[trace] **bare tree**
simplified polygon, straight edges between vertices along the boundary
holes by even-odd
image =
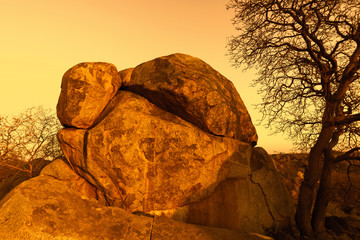
[[[301,150],[309,150],[308,163],[300,189],[296,218],[300,232],[304,235],[311,236],[324,230],[325,211],[330,198],[331,182],[331,172],[334,164],[339,161],[360,159],[356,153],[360,150],[357,139],[360,133],[360,82],[359,78],[360,60],[360,2],[352,0],[232,0],[226,5],[236,13],[232,21],[240,35],[230,37],[228,45],[231,60],[236,67],[258,68],[259,76],[254,82],[263,98],[263,103],[259,105],[264,120],[277,132],[286,132]],[[344,154],[335,154],[334,149],[337,147],[344,151]],[[317,193],[314,191],[320,181]]]
[[[10,117],[4,116],[0,116],[0,165],[26,172],[31,176],[33,173],[33,164],[37,159],[52,160],[63,155],[58,144],[56,135],[61,126],[55,114],[49,109],[45,109],[42,107],[32,107],[16,116]],[[22,162],[28,164],[18,164]]]

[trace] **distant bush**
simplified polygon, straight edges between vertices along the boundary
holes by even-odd
[[[34,164],[37,159],[50,161],[63,156],[56,135],[61,126],[55,114],[49,109],[44,109],[42,106],[30,108],[19,114],[11,117],[7,116],[0,116],[0,166],[2,166],[2,171],[9,169],[16,171],[26,172],[30,177],[35,173]]]

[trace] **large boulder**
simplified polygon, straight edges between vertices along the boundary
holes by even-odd
[[[271,238],[251,233],[241,233],[225,229],[214,228],[181,223],[172,220],[165,217],[159,217],[136,215],[130,213],[120,208],[107,206],[89,196],[86,192],[79,190],[80,177],[68,166],[61,160],[57,160],[43,170],[41,175],[24,182],[18,186],[0,202],[0,239],[23,240],[33,240],[48,239],[63,240],[67,239],[78,240],[86,239],[91,240],[105,239],[114,240],[150,240],[179,239],[220,240],[258,240]],[[87,185],[83,182],[82,186]]]
[[[100,191],[94,186],[75,172],[76,171],[73,167],[66,163],[61,159],[56,159],[50,164],[44,168],[41,172],[41,176],[49,176],[58,180],[63,181],[63,184],[78,192],[84,197],[91,199],[96,199],[105,203],[104,198]]]
[[[144,98],[131,92],[120,91],[115,98],[117,103],[113,110],[96,126],[85,133],[83,130],[65,129],[59,132],[60,143],[65,155],[73,165],[86,170],[89,180],[105,191],[109,199],[116,200],[117,204],[130,211],[144,211],[172,209],[183,206],[191,202],[197,201],[228,177],[247,177],[250,170],[249,161],[251,157],[252,148],[250,145],[231,138],[219,137],[205,132],[188,122],[171,113],[165,111],[157,107]]]
[[[14,233],[17,238],[36,239],[35,235],[45,239],[135,239],[186,239],[261,239],[263,233],[280,230],[290,224],[293,208],[290,198],[265,150],[253,147],[257,140],[256,132],[249,115],[239,95],[230,81],[199,59],[184,54],[176,54],[146,62],[136,67],[117,72],[113,65],[101,63],[87,63],[76,66],[65,73],[58,105],[59,118],[65,127],[58,134],[60,144],[68,163],[58,160],[47,166],[40,176],[23,183],[6,196],[0,204],[0,235],[0,239]],[[243,232],[257,232],[252,235]]]
[[[91,127],[97,118],[110,100],[121,86],[121,79],[115,66],[112,64],[101,62],[88,62],[78,64],[68,70],[64,75],[62,80],[61,91],[57,107],[57,114],[60,121],[64,126],[67,126],[85,129]]]
[[[257,140],[257,134],[247,110],[237,91],[232,83],[206,63],[199,59],[185,54],[174,54],[167,56],[158,58],[139,65],[133,71],[127,89],[145,97],[158,106],[194,124],[205,131],[213,134],[237,139],[241,141],[256,144]]]
[[[25,239],[29,240],[52,239],[64,240],[67,239],[77,240],[84,239],[94,240],[103,239],[150,239],[152,220],[151,218],[136,216],[122,209],[113,207],[106,207],[94,199],[89,198],[68,186],[72,184],[68,181],[62,181],[50,176],[43,175],[24,182],[7,195],[0,203],[0,239],[20,240]]]
[[[64,129],[58,132],[60,143],[65,155],[76,169],[82,169],[81,175],[103,192],[111,205],[120,207],[132,212],[146,212],[156,215],[163,215],[178,220],[203,225],[233,229],[239,231],[251,231],[264,233],[269,229],[280,229],[289,224],[292,213],[292,203],[283,186],[270,159],[264,150],[254,148],[249,144],[232,138],[216,136],[206,132],[179,117],[156,106],[137,94],[120,90],[103,112],[110,112],[94,127],[86,131],[79,129]]]
[[[185,221],[190,223],[234,229],[240,231],[261,232],[263,233],[270,229],[277,231],[286,228],[290,223],[294,210],[292,201],[289,193],[282,183],[280,178],[270,157],[263,148],[255,148],[252,152],[250,163],[251,170],[248,177],[237,176],[223,181],[209,195],[199,201],[190,204],[186,206],[186,217]]]
[[[268,154],[265,149],[259,147],[254,149],[252,156],[250,165],[251,169],[251,182],[258,186],[260,191],[259,196],[264,196],[265,203],[273,220],[274,227],[280,229],[285,225],[287,225],[289,220],[288,217],[293,211],[293,202],[291,196],[289,192],[283,183],[281,178],[276,168],[272,159]]]

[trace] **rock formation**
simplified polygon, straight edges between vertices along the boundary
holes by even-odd
[[[263,148],[253,148],[257,141],[257,134],[242,100],[231,82],[200,59],[182,54],[175,54],[143,63],[136,67],[117,72],[113,65],[106,63],[82,63],[67,71],[63,78],[62,88],[57,108],[60,121],[66,127],[58,132],[60,145],[70,165],[56,161],[46,167],[40,176],[24,183],[11,192],[0,204],[0,223],[19,221],[20,230],[31,229],[32,235],[39,231],[54,236],[76,236],[84,235],[89,239],[97,239],[88,233],[97,227],[94,221],[98,218],[102,225],[107,225],[107,230],[102,229],[98,234],[110,239],[151,239],[165,239],[172,234],[178,234],[179,239],[261,239],[259,235],[250,235],[244,232],[265,233],[282,229],[290,224],[293,208],[288,192],[283,185],[271,160]],[[18,215],[10,217],[10,207],[14,207],[17,198],[27,199],[19,206],[31,220],[20,220]],[[73,221],[74,215],[79,215],[77,222],[85,224],[85,228],[68,227],[66,220]],[[50,219],[58,212],[55,222],[35,220],[46,216]],[[124,238],[112,238],[112,232]],[[62,196],[46,199],[45,194],[52,196]],[[185,227],[194,231],[184,231]],[[43,184],[38,188],[30,187]]]
[[[107,63],[98,62],[96,63],[81,63],[71,68],[64,74],[61,87],[61,91],[57,107],[58,116],[62,124],[65,126],[80,128],[87,128],[91,127],[96,119],[112,97],[113,97],[121,85],[120,77],[114,65]]]
[[[92,197],[94,193],[94,188],[76,173],[63,160],[57,159],[51,164],[44,168],[41,175],[24,182],[17,187],[0,202],[0,239],[15,240],[28,240],[51,239],[60,240],[64,239],[81,240],[97,240],[101,239],[122,240],[138,240],[142,239],[153,240],[179,239],[216,240],[254,240],[271,239],[260,234],[248,233],[242,233],[225,229],[200,226],[178,222],[165,217],[147,216],[132,214],[120,208],[106,206],[101,202]]]
[[[116,200],[118,205],[132,212],[137,211],[165,210],[181,207],[202,198],[218,184],[228,178],[240,175],[245,178],[250,172],[248,161],[251,157],[252,147],[248,144],[230,138],[220,137],[207,133],[178,117],[157,107],[142,97],[133,93],[121,90],[116,97],[116,106],[104,119],[91,129],[85,130],[64,129],[59,132],[59,138],[65,154],[71,160],[73,165],[86,171],[86,178],[105,192],[108,199]],[[81,154],[73,154],[74,150]]]
[[[159,107],[180,117],[207,132],[220,136],[230,137],[245,142],[256,144],[257,140],[256,131],[245,106],[234,86],[231,82],[203,61],[197,58],[182,54],[174,54],[172,55],[158,58],[139,65],[133,70],[130,81],[128,84],[128,90],[145,97]]]

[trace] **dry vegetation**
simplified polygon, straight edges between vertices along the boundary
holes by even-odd
[[[61,126],[55,114],[49,109],[45,109],[40,106],[30,108],[15,116],[0,116],[0,199],[4,197],[12,188],[24,181],[32,177],[39,175],[41,169],[52,160],[63,157],[61,150],[58,144],[56,135]]]
[[[360,165],[358,165],[353,161],[349,161],[347,162],[342,162],[338,163],[334,166],[334,170],[332,176],[333,189],[331,201],[342,208],[346,212],[355,211],[360,213]],[[307,154],[303,153],[293,153],[289,154],[281,153],[279,154],[273,154],[272,157],[277,168],[280,173],[284,183],[290,192],[295,204],[297,203],[300,184],[303,178],[304,170],[307,163]]]

